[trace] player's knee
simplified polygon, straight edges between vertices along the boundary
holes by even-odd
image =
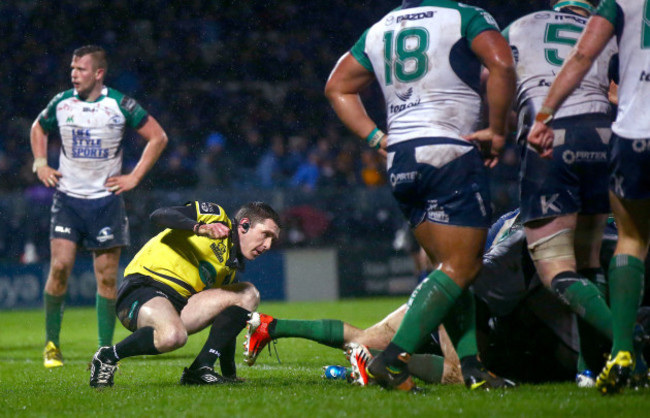
[[[49,279],[58,282],[65,284],[71,272],[72,266],[67,263],[55,258],[51,260],[50,269]]]
[[[184,329],[179,327],[175,328],[168,329],[160,333],[160,337],[156,340],[156,347],[160,352],[165,352],[177,349],[184,346],[187,343],[188,337],[187,331]]]
[[[117,285],[117,277],[113,276],[98,276],[97,279],[98,288],[100,288],[104,290],[105,291],[111,291],[116,289]]]
[[[567,289],[576,283],[581,283],[581,282],[586,284],[586,280],[581,277],[580,275],[575,272],[569,271],[565,271],[556,275],[551,281],[551,289],[566,305],[570,305],[569,301],[565,295]]]
[[[574,258],[574,230],[567,228],[550,235],[528,245],[529,252],[534,262],[539,263],[551,263],[560,262]]]

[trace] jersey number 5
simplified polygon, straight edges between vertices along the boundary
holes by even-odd
[[[582,27],[570,24],[548,24],[546,28],[545,39],[546,44],[551,43],[567,45],[571,46],[575,45],[579,36],[583,29]],[[557,48],[545,48],[544,50],[546,61],[555,66],[561,66],[565,59],[560,57]],[[575,35],[573,36],[566,36],[568,35]]]
[[[404,28],[396,34],[394,31],[388,31],[384,33],[384,47],[385,81],[386,85],[391,85],[393,82],[393,77],[397,80],[403,82],[412,82],[422,77],[428,71],[428,57],[426,54],[429,44],[429,32],[424,28],[420,27]]]

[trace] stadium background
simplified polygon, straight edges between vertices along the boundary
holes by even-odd
[[[29,144],[29,126],[55,93],[70,88],[69,67],[72,49],[92,42],[106,47],[110,58],[107,84],[137,99],[163,126],[171,140],[164,154],[137,191],[126,194],[133,244],[123,252],[122,264],[157,230],[147,219],[153,208],[199,198],[217,202],[231,212],[247,200],[264,199],[281,212],[286,223],[280,248],[249,267],[244,277],[255,278],[264,298],[283,300],[409,293],[415,280],[408,254],[392,245],[403,220],[393,201],[379,159],[339,123],[322,93],[330,69],[367,27],[400,2],[335,0],[306,2],[295,0],[235,2],[227,1],[117,0],[109,2],[83,1],[32,2],[26,1],[0,1],[0,220],[0,309],[39,305],[49,256],[48,232],[51,191],[39,184],[31,171],[32,157]],[[517,206],[518,148],[510,145],[491,177],[495,217]],[[524,14],[546,7],[548,1],[465,1],[484,8],[494,15],[502,28]],[[81,253],[71,282],[70,297],[72,304],[94,303],[94,282],[89,255]],[[330,260],[335,251],[336,268],[313,277],[305,293],[292,298],[287,281],[300,283],[300,266],[311,260]],[[143,143],[131,132],[124,143],[124,171],[129,171],[138,160]],[[375,86],[363,96],[376,121],[384,120],[383,99]],[[51,135],[49,161],[56,168],[58,155],[58,137]],[[335,293],[315,285],[329,279]]]

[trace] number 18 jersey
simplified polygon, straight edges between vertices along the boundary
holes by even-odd
[[[486,30],[499,30],[494,18],[482,9],[447,0],[405,1],[401,7],[390,12],[365,32],[350,51],[360,64],[374,73],[382,89],[386,104],[389,145],[420,137],[446,137],[459,139],[473,131],[479,119],[480,107],[480,81],[481,63],[469,47],[476,36]]]

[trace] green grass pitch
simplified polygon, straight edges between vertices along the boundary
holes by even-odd
[[[70,308],[65,313],[61,341],[66,366],[53,370],[43,369],[41,354],[44,342],[44,319],[42,310],[26,310],[0,313],[0,417],[34,416],[199,417],[205,416],[272,417],[316,417],[339,416],[361,417],[446,416],[484,417],[522,416],[644,417],[650,413],[650,390],[628,391],[619,396],[604,397],[591,389],[579,389],[573,384],[523,385],[511,391],[471,392],[461,386],[423,385],[426,392],[416,395],[386,391],[376,387],[363,388],[321,378],[322,366],[329,364],[346,364],[342,352],[306,340],[282,339],[276,343],[282,364],[265,350],[252,368],[242,362],[243,331],[239,336],[238,357],[238,375],[246,379],[244,384],[212,387],[181,387],[178,382],[184,366],[189,365],[204,342],[205,332],[190,337],[187,346],[175,352],[158,356],[132,358],[122,361],[113,388],[98,391],[89,387],[87,366],[96,348],[96,319],[92,308]],[[381,298],[330,302],[288,303],[263,302],[260,311],[282,318],[307,319],[331,318],[345,320],[363,328],[373,324],[402,303],[404,298]],[[118,323],[116,331],[116,341],[125,337],[128,332]]]

